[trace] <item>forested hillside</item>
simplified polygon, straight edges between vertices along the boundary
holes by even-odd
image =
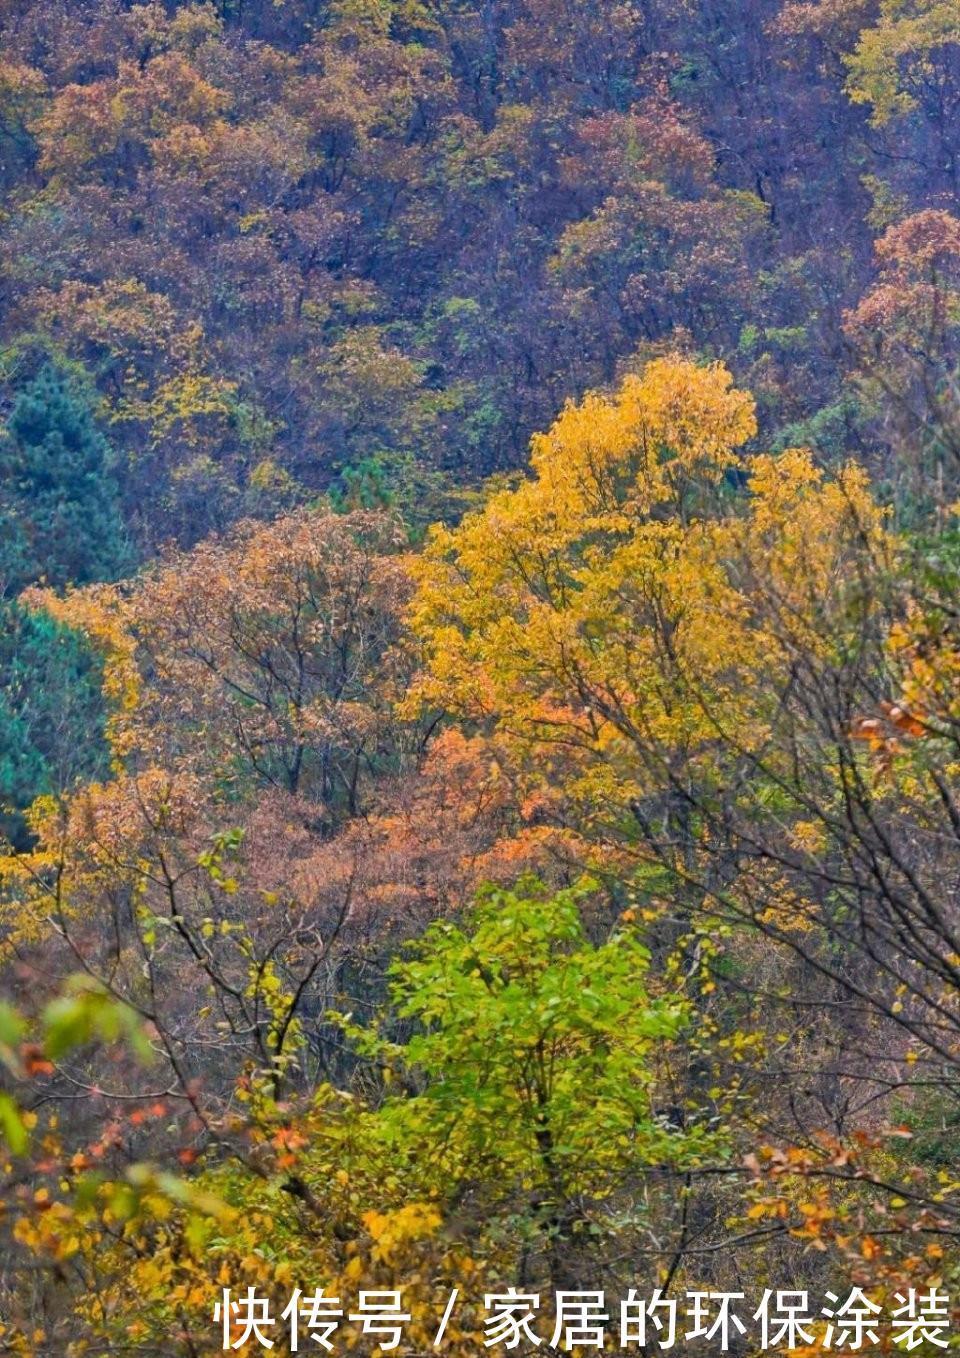
[[[685,1310],[690,1293],[743,1295],[723,1351],[817,1354],[858,1347],[930,1355],[960,1341],[960,2],[944,0],[0,0],[0,1142],[0,1354],[191,1357],[222,1352],[390,1352],[358,1295],[398,1291],[403,1353],[497,1354],[483,1300],[513,1287],[544,1304],[511,1351],[599,1352],[603,1345],[557,1315],[557,1293],[606,1291],[607,1350],[709,1352],[720,1331]],[[773,1319],[784,1289],[803,1296],[801,1325]],[[656,1300],[631,1330],[618,1308],[625,1297]]]

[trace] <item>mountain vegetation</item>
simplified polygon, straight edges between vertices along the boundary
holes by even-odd
[[[399,1290],[409,1317],[400,1353],[433,1352],[438,1319],[457,1288],[443,1349],[485,1355],[484,1295],[605,1290],[612,1297],[802,1289],[817,1299],[808,1356],[833,1351],[818,1299],[857,1287],[878,1306],[939,1288],[960,1301],[960,7],[940,0],[0,0],[0,1352],[31,1358],[129,1353],[168,1358],[259,1351],[255,1333],[215,1319],[226,1294],[254,1289],[275,1316],[320,1288],[343,1303],[334,1349],[379,1355],[378,1335],[349,1312],[359,1289]],[[732,1334],[729,1352],[755,1358],[756,1334]],[[905,1351],[886,1325],[878,1349]]]

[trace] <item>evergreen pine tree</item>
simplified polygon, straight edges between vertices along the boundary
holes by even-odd
[[[20,847],[27,843],[20,811],[41,794],[62,792],[78,780],[87,780],[104,774],[108,761],[103,732],[105,713],[101,690],[102,670],[99,660],[81,637],[41,612],[30,611],[14,600],[0,604],[0,832]]]
[[[0,577],[8,597],[38,579],[59,587],[115,578],[123,572],[129,558],[120,511],[117,487],[109,467],[109,448],[79,390],[53,365],[48,363],[15,400],[0,449]]]
[[[16,596],[27,586],[40,580],[57,587],[117,578],[131,562],[119,507],[118,489],[110,470],[110,450],[79,387],[50,363],[17,396],[0,440],[0,830],[20,845],[27,839],[20,811],[40,794],[65,790],[76,778],[96,776],[105,762],[99,664],[80,637],[19,603]]]

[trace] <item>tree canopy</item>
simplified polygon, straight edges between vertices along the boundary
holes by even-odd
[[[836,1352],[839,1324],[823,1300],[860,1299],[883,1352],[942,1353],[960,1288],[960,626],[960,219],[957,172],[960,42],[956,5],[937,0],[216,0],[0,0],[0,1350],[28,1358],[193,1358],[262,1346],[238,1299],[256,1300],[277,1353],[323,1346],[372,1358],[392,1348],[359,1294],[396,1295],[404,1353],[490,1354],[489,1299],[537,1299],[514,1351],[600,1352],[563,1314],[571,1294],[606,1293],[607,1349],[669,1347],[655,1317],[681,1307],[677,1352],[711,1344],[684,1294],[740,1300],[755,1329],[733,1330],[727,1352]],[[802,1349],[757,1327],[785,1289],[811,1309]],[[902,1347],[892,1314],[922,1301],[934,1315]]]

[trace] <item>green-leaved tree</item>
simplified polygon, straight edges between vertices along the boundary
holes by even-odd
[[[27,609],[17,599],[24,587],[42,581],[58,587],[117,578],[131,562],[108,445],[78,384],[50,362],[17,395],[0,438],[0,803],[3,809],[0,825],[17,842],[25,833],[18,812],[41,794],[63,790],[79,776],[93,777],[103,760],[102,713],[98,663],[78,636],[46,617]]]

